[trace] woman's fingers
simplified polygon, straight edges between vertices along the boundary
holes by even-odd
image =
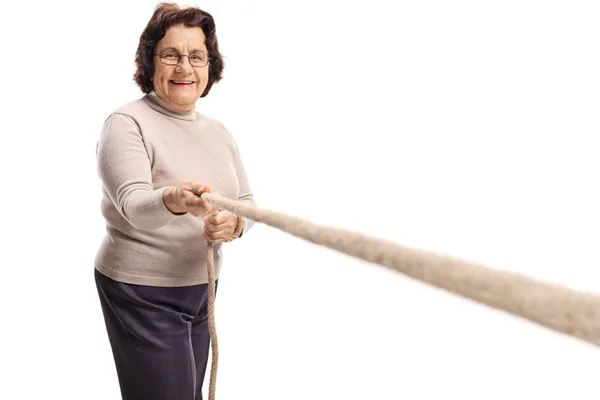
[[[205,223],[216,226],[228,223],[232,223],[231,222],[230,212],[226,211],[218,210],[220,211],[215,213],[211,213],[206,217],[205,218]]]
[[[205,239],[210,241],[213,242],[221,242],[225,241],[228,237],[228,236],[225,231],[221,230],[215,231],[209,231],[211,230],[205,228],[203,235]]]
[[[216,213],[212,213],[204,218],[205,225],[204,232],[205,238],[208,240],[221,242],[227,240],[232,234],[235,229],[237,222],[237,217],[231,212],[226,210]]]
[[[213,193],[212,189],[208,186],[196,183],[191,184],[191,189],[190,191],[194,194],[199,197],[204,193]]]
[[[202,200],[201,195],[204,193],[211,193],[212,189],[207,186],[195,183],[189,183],[183,193],[185,205],[188,210],[192,215],[196,216],[200,216],[212,210],[214,207]]]

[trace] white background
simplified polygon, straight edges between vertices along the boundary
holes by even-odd
[[[583,290],[600,292],[598,151],[600,74],[600,15],[596,1],[384,1],[219,1],[196,3],[214,14],[226,63],[225,78],[197,108],[224,123],[236,136],[260,206],[325,224],[356,230],[411,246],[437,251]],[[507,399],[599,399],[599,348],[405,278],[401,275],[306,242],[261,224],[242,240],[227,245],[217,305],[220,352],[217,399]],[[93,258],[105,230],[99,207],[101,192],[95,168],[95,145],[104,119],[115,107],[142,95],[132,81],[134,55],[138,39],[157,2],[152,1],[38,2],[2,5],[2,137],[1,154],[3,233],[2,255],[0,393],[1,399],[119,399],[118,384],[93,280]]]

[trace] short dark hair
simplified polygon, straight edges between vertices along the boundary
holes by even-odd
[[[206,37],[205,43],[210,58],[208,83],[201,97],[207,96],[213,84],[221,80],[224,67],[223,57],[219,49],[215,23],[211,14],[197,7],[180,8],[177,4],[169,3],[161,3],[156,8],[150,20],[141,35],[135,57],[136,70],[134,74],[134,80],[144,93],[148,94],[155,88],[152,80],[154,73],[153,53],[157,44],[165,35],[167,30],[172,26],[182,24],[189,27],[201,27]]]

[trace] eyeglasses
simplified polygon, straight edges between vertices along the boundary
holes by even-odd
[[[188,57],[189,63],[194,67],[203,67],[207,65],[210,59],[207,55],[201,52],[187,55],[183,54],[170,50],[166,50],[159,53],[152,55],[159,56],[160,60],[163,64],[173,66],[177,65],[181,62],[181,58],[185,56]]]

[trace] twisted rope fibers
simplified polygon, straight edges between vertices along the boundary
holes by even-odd
[[[393,270],[415,279],[452,293],[509,313],[560,333],[572,336],[600,347],[600,295],[578,292],[565,287],[538,281],[520,274],[490,269],[480,264],[465,261],[423,250],[408,248],[389,241],[342,229],[321,226],[300,218],[269,210],[259,208],[239,201],[228,199],[214,193],[204,193],[201,198],[216,206],[257,222],[265,224],[308,241]],[[213,353],[209,394],[209,400],[214,400],[218,354],[216,332],[214,320],[214,264],[212,246],[209,242],[206,252],[209,272],[209,327]]]

